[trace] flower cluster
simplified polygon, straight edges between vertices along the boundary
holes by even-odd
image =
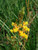
[[[18,32],[19,36],[21,36],[23,38],[28,39],[28,34],[25,33],[28,33],[30,30],[30,28],[28,28],[28,22],[26,21],[27,22],[23,21],[24,22],[18,25],[16,23],[12,22],[13,29],[10,29],[10,32],[13,33],[14,31],[14,33]]]

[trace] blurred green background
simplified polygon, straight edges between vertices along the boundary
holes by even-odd
[[[37,33],[38,33],[38,0],[0,0],[0,50],[36,50],[36,38],[37,36],[36,35],[38,35]],[[10,38],[11,37],[11,35],[14,35],[12,33],[10,33],[10,31],[9,31],[11,28],[14,28],[11,25],[12,20],[13,22],[16,22],[16,19],[19,20],[18,15],[19,15],[19,11],[21,11],[23,7],[25,7],[25,14],[23,15],[23,20],[28,21],[30,23],[31,20],[32,22],[29,27],[30,27],[30,34],[29,34],[29,37],[27,42],[25,41],[25,47],[26,49],[22,49],[22,46],[19,46],[19,44],[18,43],[19,41],[17,39],[14,39],[14,41],[12,41],[12,39]],[[17,42],[14,44],[14,42]],[[8,39],[10,39],[8,40]],[[33,20],[33,21],[32,20]]]

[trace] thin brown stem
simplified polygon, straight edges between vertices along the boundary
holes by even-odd
[[[28,1],[27,3],[27,0],[26,0],[27,12],[27,17],[29,17],[29,0]]]
[[[31,20],[29,23],[30,26],[31,24],[35,18],[37,16],[35,15]]]

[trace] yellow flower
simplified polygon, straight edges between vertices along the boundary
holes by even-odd
[[[23,34],[23,31],[19,30],[19,33],[22,34]]]
[[[23,26],[23,29],[27,30],[29,28],[27,26]]]
[[[24,38],[27,39],[28,39],[28,35],[22,32],[21,31],[19,35]]]
[[[25,24],[28,25],[28,22],[26,20]]]
[[[28,26],[23,25],[23,29],[24,29]]]
[[[23,37],[24,37],[23,33],[18,34]]]
[[[28,22],[26,21],[27,22],[23,21],[23,25],[28,25]]]
[[[23,36],[23,31],[19,30],[19,35],[22,36]]]
[[[12,26],[14,26],[14,22],[12,22]]]
[[[25,33],[24,32],[22,37],[24,38],[25,37]]]
[[[10,32],[13,33],[13,29],[10,29]]]
[[[30,29],[26,26],[23,26],[23,30],[27,32],[28,31],[29,33]]]
[[[25,28],[26,32],[28,29],[27,25]]]
[[[27,41],[28,37],[28,36],[29,35],[25,34],[25,38]]]
[[[26,26],[25,31],[29,31],[28,32],[31,30],[27,27]]]
[[[24,37],[25,35],[25,33],[22,33],[24,32],[20,30],[19,33],[20,36]]]
[[[30,30],[28,27],[27,31],[29,32]]]
[[[18,30],[17,26],[16,28],[13,28],[14,33],[15,32],[19,31]]]

